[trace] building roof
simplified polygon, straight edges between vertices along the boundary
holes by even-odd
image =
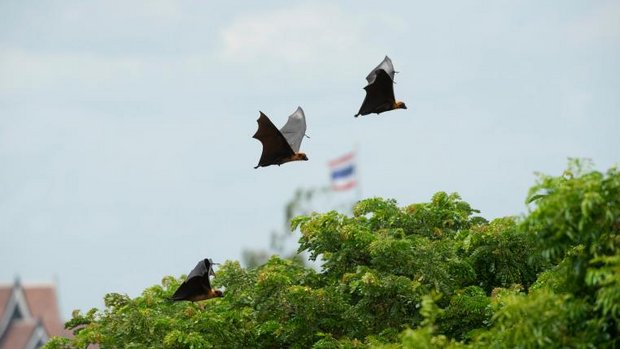
[[[5,312],[5,309],[8,304],[7,304],[11,295],[12,289],[12,287],[3,287],[6,285],[0,285],[0,319]]]
[[[49,336],[70,336],[71,332],[64,329],[64,323],[61,319],[54,285],[50,284],[49,285],[31,286],[24,285],[24,290],[27,302],[33,317],[41,320],[46,331]]]
[[[13,349],[17,349],[33,347],[37,348],[36,344],[40,342],[45,342],[47,339],[41,324],[37,320],[31,319],[21,319],[13,322],[4,335],[0,344],[0,348]]]
[[[31,349],[38,348],[52,336],[72,337],[72,332],[65,330],[60,314],[55,288],[53,284],[22,285],[17,279],[14,284],[0,284],[0,349]]]

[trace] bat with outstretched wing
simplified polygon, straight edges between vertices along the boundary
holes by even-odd
[[[300,146],[306,130],[306,124],[304,112],[299,106],[296,111],[290,115],[286,124],[279,130],[264,113],[260,112],[260,116],[258,120],[258,131],[252,136],[261,142],[263,147],[261,157],[258,164],[255,168],[273,165],[280,165],[287,162],[296,161],[307,161],[308,159],[305,153],[299,152]]]
[[[215,274],[212,267],[213,263],[210,259],[204,259],[198,263],[194,269],[190,273],[185,281],[181,284],[172,297],[172,300],[177,301],[181,301],[185,300],[190,301],[199,301],[219,297],[223,297],[223,294],[221,290],[216,290],[211,287],[210,280],[210,276],[214,276]]]
[[[397,109],[408,109],[403,101],[396,101],[393,90],[395,71],[391,60],[387,55],[382,62],[370,72],[366,78],[368,85],[364,88],[366,91],[366,96],[359,111],[355,116],[364,115],[374,113],[379,114],[386,111]]]

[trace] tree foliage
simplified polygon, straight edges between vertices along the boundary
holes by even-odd
[[[242,268],[238,262],[228,261],[221,266],[213,283],[225,291],[225,297],[197,303],[168,301],[183,278],[164,277],[161,284],[150,287],[134,299],[120,294],[107,294],[104,307],[83,313],[76,311],[66,326],[76,332],[73,339],[54,338],[45,348],[86,348],[91,342],[106,348],[409,348],[620,347],[620,175],[614,167],[605,173],[592,170],[575,160],[561,177],[541,176],[528,195],[531,211],[523,217],[508,217],[487,221],[456,194],[438,192],[427,202],[400,207],[395,201],[375,198],[359,201],[350,215],[331,212],[295,217],[291,229],[300,229],[299,251],[322,263],[321,272],[275,255],[258,267]]]

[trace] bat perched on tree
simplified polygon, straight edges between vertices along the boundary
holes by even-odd
[[[308,160],[306,154],[299,151],[300,146],[306,130],[306,124],[304,112],[300,106],[296,111],[290,115],[287,122],[279,131],[265,114],[261,112],[258,121],[258,131],[252,136],[261,142],[263,147],[262,153],[258,165],[253,168],[264,167],[271,165],[280,165],[287,162],[293,161]]]
[[[215,275],[212,267],[213,263],[210,259],[204,259],[198,263],[194,269],[190,273],[185,281],[181,284],[172,297],[172,300],[177,301],[185,300],[190,301],[199,301],[217,297],[223,297],[222,291],[212,289],[210,283],[209,276]]]
[[[366,96],[358,113],[354,116],[365,115],[373,113],[379,114],[383,112],[395,109],[407,109],[404,102],[395,100],[393,87],[395,71],[390,59],[387,55],[382,62],[370,72],[366,78],[368,85],[364,88],[366,91]]]

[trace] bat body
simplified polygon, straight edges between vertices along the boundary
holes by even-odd
[[[252,136],[261,142],[263,147],[261,157],[258,164],[255,168],[273,165],[279,165],[293,161],[307,161],[308,159],[305,153],[299,151],[302,140],[305,134],[306,128],[305,115],[300,106],[296,111],[290,115],[287,122],[279,131],[265,114],[261,112],[258,121],[258,131]]]
[[[194,269],[190,273],[185,281],[181,284],[172,297],[172,300],[177,301],[187,300],[188,301],[199,301],[219,297],[223,297],[222,291],[212,289],[210,283],[209,277],[214,274],[212,266],[213,262],[209,259],[204,259],[198,263]]]
[[[379,114],[386,111],[397,109],[407,109],[404,102],[395,100],[393,87],[394,83],[394,77],[396,72],[390,59],[387,55],[382,62],[370,72],[366,78],[368,85],[364,88],[366,92],[366,96],[359,111],[355,116],[364,115],[374,113]]]

